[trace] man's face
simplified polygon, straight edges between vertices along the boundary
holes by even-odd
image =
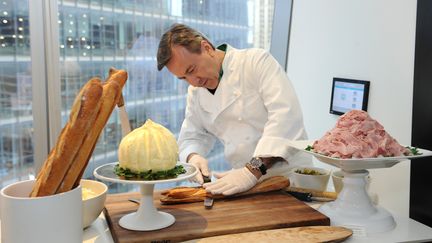
[[[201,41],[201,54],[191,53],[185,47],[177,45],[172,47],[172,57],[166,66],[170,72],[180,79],[184,79],[193,86],[198,87],[202,87],[210,89],[216,89],[218,85],[219,73],[219,69],[220,65],[216,57],[216,53],[207,41]]]

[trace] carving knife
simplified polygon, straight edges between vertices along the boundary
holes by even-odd
[[[121,125],[122,133],[122,137],[125,137],[131,130],[131,128],[127,113],[125,107],[123,95],[121,94],[119,101],[117,104],[117,105],[119,109],[119,113]]]
[[[310,193],[299,192],[291,191],[286,192],[298,199],[302,201],[309,202],[316,201],[323,202],[327,202],[334,201],[334,199],[323,197],[315,197]]]

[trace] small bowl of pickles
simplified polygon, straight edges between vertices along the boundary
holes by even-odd
[[[318,191],[326,191],[328,182],[330,177],[330,171],[322,168],[316,167],[296,167],[290,172],[292,172],[290,177],[292,181],[293,186],[306,189],[310,189]]]

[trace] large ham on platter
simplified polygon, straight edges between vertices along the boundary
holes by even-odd
[[[341,116],[333,129],[329,131],[320,139],[314,142],[313,147],[313,151],[330,157],[340,158],[344,159],[349,158],[372,158],[381,156],[386,157],[408,155],[410,154],[410,150],[402,146],[392,137],[385,131],[383,126],[378,122],[370,117],[367,112],[360,110],[352,110]]]

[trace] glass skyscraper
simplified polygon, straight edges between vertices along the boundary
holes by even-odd
[[[255,24],[266,20],[266,24],[271,26],[271,17],[268,11],[268,4],[274,4],[268,0],[265,8],[256,0],[107,0],[58,0],[58,20],[59,46],[60,54],[61,111],[62,125],[66,123],[72,103],[79,90],[87,80],[95,76],[106,78],[110,67],[127,70],[129,77],[123,92],[132,128],[140,127],[148,118],[165,126],[177,136],[184,117],[188,84],[184,81],[178,80],[165,69],[159,72],[156,67],[156,54],[160,36],[171,25],[176,22],[184,23],[203,32],[216,45],[228,43],[236,48],[261,47],[268,47],[268,43],[262,44],[263,37],[257,35],[266,35],[265,39],[269,39],[269,32],[264,28]],[[0,178],[2,186],[12,182],[35,174],[33,163],[33,144],[32,87],[45,80],[32,80],[32,73],[39,70],[31,70],[29,18],[28,0],[0,0],[0,145]],[[95,167],[105,163],[117,161],[117,150],[121,137],[120,121],[115,110],[99,139],[84,177],[91,177]],[[209,156],[211,170],[226,170],[230,168],[224,159],[222,145],[218,143]],[[261,9],[262,14],[254,14]]]

